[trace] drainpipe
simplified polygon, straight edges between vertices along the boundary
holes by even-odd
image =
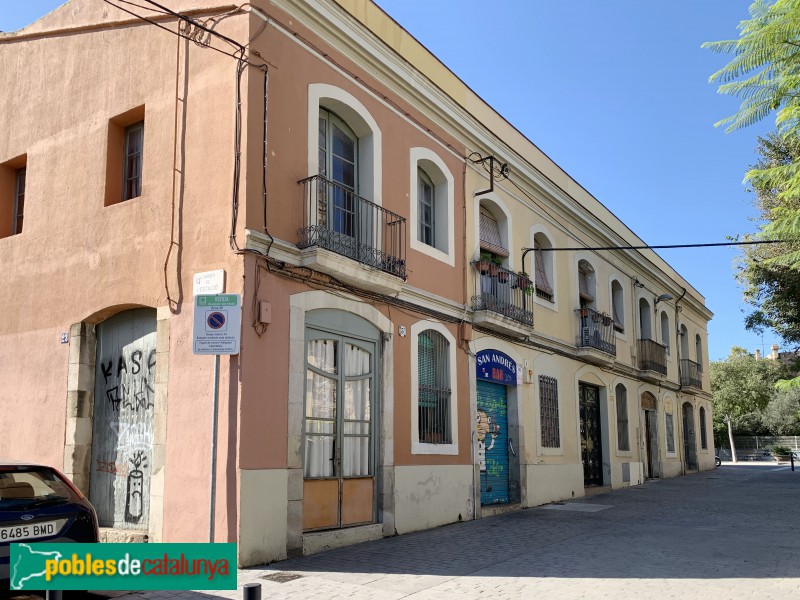
[[[678,316],[680,312],[679,302],[685,297],[687,291],[686,288],[682,288],[682,295],[676,300],[675,305],[676,314],[675,315],[676,341],[676,354],[678,366],[678,370],[679,388],[676,394],[676,405],[680,404],[680,397],[682,388],[681,361],[681,354],[680,331]],[[681,443],[679,455],[681,457],[682,473],[685,476],[687,469],[685,451],[683,440],[685,434],[682,417],[680,421],[681,437]],[[677,417],[673,407],[673,418]],[[681,418],[683,408],[681,404]]]

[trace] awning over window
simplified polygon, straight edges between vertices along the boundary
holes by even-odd
[[[503,246],[497,221],[488,214],[481,212],[479,224],[480,226],[480,247],[481,249],[503,257],[509,257],[509,252]]]
[[[539,249],[539,245],[535,244],[535,249],[534,253],[535,259],[535,286],[538,291],[551,296],[554,294],[548,280],[545,267],[543,254]]]
[[[579,296],[580,300],[590,303],[594,301],[594,296],[589,292],[588,277],[588,271],[581,269],[579,271]]]

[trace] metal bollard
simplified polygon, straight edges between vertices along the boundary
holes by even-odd
[[[244,585],[243,590],[243,600],[261,600],[261,583],[249,583]]]
[[[46,599],[49,600],[62,600],[63,595],[61,590],[47,590],[46,595]]]
[[[791,471],[795,471],[794,459],[795,459],[794,453],[793,451],[790,455]]]

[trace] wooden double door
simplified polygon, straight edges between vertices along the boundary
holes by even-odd
[[[376,396],[379,346],[377,340],[345,334],[341,331],[306,328],[306,379],[303,446],[304,476],[303,505],[303,530],[333,529],[375,522],[376,506],[375,450]]]

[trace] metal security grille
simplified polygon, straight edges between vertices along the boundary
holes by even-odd
[[[419,441],[424,443],[443,444],[452,444],[450,416],[450,403],[451,391],[450,386],[449,343],[438,331],[426,330],[418,336],[418,369],[419,377],[418,400],[418,421]]]
[[[480,469],[481,495],[481,505],[509,503],[510,499],[510,460],[511,445],[508,433],[508,419],[507,390],[505,386],[485,381],[477,380],[478,434],[478,449]]]
[[[540,409],[541,431],[541,439],[543,447],[556,448],[560,446],[559,412],[558,409],[558,387],[556,378],[540,375],[539,380]]]

